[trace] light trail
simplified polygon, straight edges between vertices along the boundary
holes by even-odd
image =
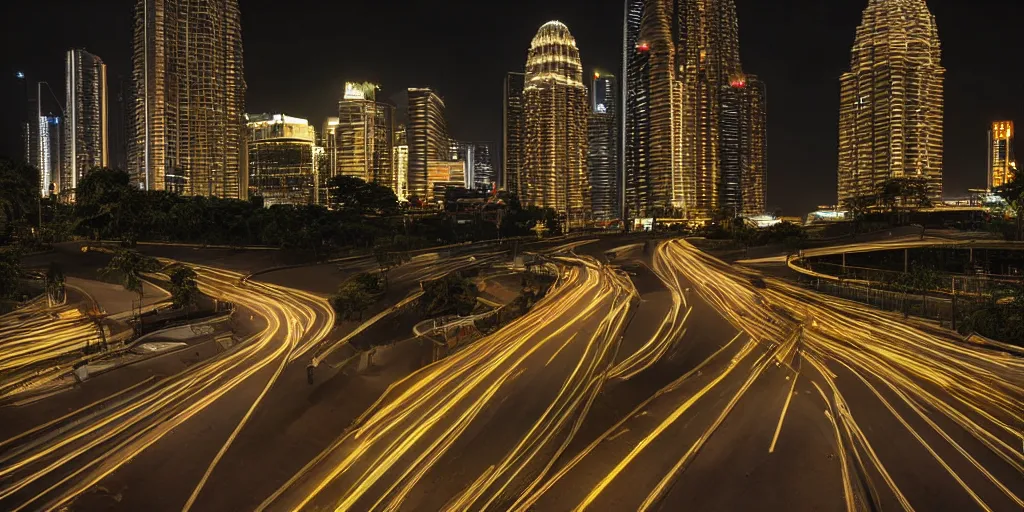
[[[196,267],[200,289],[209,296],[247,306],[267,321],[265,328],[231,349],[176,375],[162,379],[139,390],[115,406],[102,411],[85,409],[62,419],[48,431],[14,446],[0,457],[0,504],[12,511],[32,507],[59,508],[181,425],[276,361],[281,366],[298,350],[315,346],[333,327],[334,314],[326,301],[305,293],[269,285],[252,283],[239,288],[240,274],[207,267]],[[258,404],[258,399],[238,424],[234,434],[242,427]],[[276,372],[264,386],[268,390],[276,377]],[[221,454],[230,444],[234,435],[223,444]]]
[[[894,466],[887,451],[891,436],[869,428],[865,423],[881,410],[891,415],[921,448],[924,455],[983,511],[1022,506],[1018,487],[1005,480],[1007,473],[1024,474],[1024,456],[1016,449],[1022,441],[1019,424],[1024,364],[1020,359],[958,343],[956,339],[908,326],[900,318],[826,296],[766,277],[767,289],[753,286],[753,274],[726,264],[679,240],[661,244],[655,254],[655,269],[668,289],[683,289],[683,279],[691,284],[703,300],[759,345],[769,348],[752,364],[736,366],[756,344],[748,344],[727,366],[705,371],[704,377],[687,374],[646,401],[558,470],[532,493],[519,498],[512,510],[555,509],[605,509],[612,503],[621,508],[644,510],[658,507],[675,481],[685,478],[686,468],[735,407],[757,408],[757,404],[740,405],[744,394],[771,364],[789,377],[767,380],[760,386],[779,389],[780,407],[768,451],[780,457],[777,442],[796,395],[799,361],[810,362],[811,382],[827,406],[822,419],[834,434],[843,499],[847,511],[859,510],[865,503],[879,504],[882,499],[866,474],[880,474],[884,492],[903,508],[913,510],[913,500],[904,482],[916,477]],[[690,424],[713,413],[717,415],[696,438],[679,448],[678,425]],[[697,407],[701,397],[734,381],[729,374],[746,379],[741,386],[725,392],[730,398],[722,403]],[[964,446],[964,435],[973,439],[1007,465],[999,473],[982,463],[981,454]],[[697,392],[680,396],[670,390],[694,379],[708,379]],[[672,464],[648,463],[657,451],[681,452]],[[1002,495],[1006,505],[997,507],[994,494],[981,495],[978,477]],[[624,477],[634,471],[654,472],[660,477],[652,480]],[[907,409],[926,428],[921,432],[898,409]],[[870,395],[857,391],[855,404],[847,395],[852,386],[864,386]],[[856,376],[853,381],[836,376],[840,369]],[[658,423],[648,421],[648,412],[657,411]],[[649,481],[649,488],[635,486],[640,481]],[[671,317],[657,329],[664,332]],[[824,381],[828,393],[817,384]],[[884,396],[877,383],[889,392]]]
[[[904,506],[911,506],[895,481],[899,478],[889,473],[868,438],[872,435],[861,429],[829,365],[836,364],[855,375],[906,430],[982,509],[989,507],[938,452],[939,447],[926,441],[870,383],[881,382],[908,408],[931,427],[943,442],[942,451],[951,451],[969,463],[969,468],[994,485],[1016,507],[1024,506],[1021,498],[954,440],[960,435],[949,433],[930,416],[938,414],[981,443],[1018,473],[1024,472],[1024,455],[1013,447],[1024,440],[1019,429],[1020,397],[1024,395],[1024,361],[971,346],[908,326],[899,316],[879,312],[858,304],[822,296],[783,281],[768,279],[768,290],[756,290],[742,273],[680,241],[668,243],[675,267],[690,280],[700,284],[697,291],[740,328],[764,340],[786,340],[778,326],[797,330],[803,334],[789,338],[779,353],[796,352],[812,363],[833,391],[831,401],[836,404],[835,415],[849,449],[858,456],[866,453],[866,461],[882,475],[893,496]]]
[[[265,502],[259,509],[299,509],[317,504],[342,510],[357,509],[394,510],[403,507],[408,497],[450,458],[453,446],[464,441],[463,435],[494,414],[500,414],[501,404],[518,388],[543,373],[561,383],[552,396],[535,397],[545,405],[535,418],[525,418],[508,450],[444,506],[449,509],[496,507],[502,496],[538,485],[542,476],[568,444],[604,382],[635,291],[627,277],[587,258],[558,256],[566,267],[563,280],[525,316],[495,333],[393,385],[383,398],[357,424],[356,428],[316,458],[317,463],[309,466]]]

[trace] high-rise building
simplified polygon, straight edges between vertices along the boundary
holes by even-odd
[[[739,58],[738,25],[735,6],[732,0],[651,0],[646,2],[628,2],[626,8],[626,43],[625,53],[626,91],[625,136],[626,208],[630,217],[674,214],[697,220],[710,218],[719,212],[723,173],[722,136],[723,94],[732,94],[730,85],[745,80]],[[732,119],[748,123],[749,117],[735,112]],[[736,133],[749,131],[749,127],[736,125],[731,128]]]
[[[623,112],[622,119],[622,168],[619,175],[622,180],[622,219],[633,218],[646,214],[652,199],[650,181],[651,175],[649,167],[650,115],[649,43],[641,41],[640,34],[646,0],[626,0],[624,17],[623,80],[622,97]]]
[[[453,152],[452,159],[465,162],[465,189],[478,189],[482,188],[489,189],[496,183],[496,176],[492,158],[493,152],[493,144],[489,142],[453,142]]]
[[[337,128],[339,124],[339,117],[328,117],[324,122],[321,131],[317,134],[319,139],[318,145],[322,150],[322,154],[319,160],[318,167],[318,189],[317,204],[328,206],[327,190],[328,191],[327,181],[331,178],[337,175],[337,160],[338,156],[337,147]]]
[[[839,138],[838,198],[841,203],[856,197],[874,197],[883,183],[890,178],[917,178],[926,181],[928,195],[934,201],[941,199],[943,162],[943,81],[945,72],[940,63],[940,43],[935,21],[924,0],[874,0],[865,8],[852,50],[850,71],[841,76]]]
[[[393,159],[396,185],[395,192],[399,201],[407,201],[409,195],[408,182],[409,156],[409,148],[406,127],[400,124],[395,131],[394,136]]]
[[[433,191],[429,184],[428,170],[433,162],[450,161],[450,140],[444,116],[445,103],[433,90],[426,88],[411,88],[407,90],[408,98],[407,135],[408,147],[408,188],[410,197],[415,196],[422,201],[432,195]]]
[[[607,221],[619,218],[620,208],[618,150],[618,84],[614,75],[595,72],[590,89],[591,98],[588,125],[588,147],[587,164],[592,194],[592,207],[595,220]]]
[[[316,141],[315,130],[306,120],[281,114],[260,114],[248,116],[248,134],[247,138],[250,194],[263,196],[264,205],[268,207],[277,204],[313,204],[317,196],[318,180],[315,153]]]
[[[63,127],[63,119],[57,112],[64,110],[47,82],[36,82],[35,87],[35,96],[32,100],[33,111],[29,117],[30,123],[25,127],[26,145],[26,162],[39,170],[39,193],[44,197],[54,193],[60,193],[60,185],[64,162]]]
[[[106,66],[100,58],[84,50],[72,49],[66,53],[66,108],[67,118],[65,124],[65,163],[59,186],[60,191],[65,194],[72,194],[78,182],[90,169],[97,167],[105,167],[109,166],[108,145],[108,99]]]
[[[128,166],[140,188],[172,191],[190,195],[204,195],[231,198],[243,197],[248,187],[244,161],[244,99],[246,87],[244,78],[239,0],[137,0],[134,25],[132,130]]]
[[[336,145],[336,173],[351,176],[394,189],[396,185],[392,161],[395,123],[395,105],[376,101],[376,91],[380,88],[375,83],[346,83],[344,94],[338,105],[338,122],[335,129]]]
[[[504,83],[503,126],[501,184],[502,188],[513,194],[520,195],[519,178],[522,168],[522,155],[523,129],[525,117],[523,107],[523,92],[525,85],[525,73],[510,72],[506,74]]]
[[[754,75],[738,76],[720,91],[720,145],[721,177],[719,184],[718,208],[733,216],[753,216],[765,213],[766,185],[766,119],[765,102],[766,94],[764,84]]]
[[[64,159],[63,153],[61,117],[53,115],[40,115],[38,119],[38,144],[37,167],[40,173],[40,194],[44,197],[54,193],[59,193],[60,181]]]
[[[992,125],[988,133],[989,148],[988,155],[988,181],[987,186],[989,191],[1005,184],[1013,180],[1016,173],[1016,164],[1013,152],[1014,123],[1010,121],[995,121]]]
[[[481,188],[490,189],[496,184],[498,179],[494,163],[495,147],[492,142],[478,142],[470,143],[473,149],[472,158],[468,160],[472,162],[472,175],[471,188]]]
[[[520,199],[524,205],[553,209],[563,218],[568,228],[581,227],[592,217],[590,209],[590,187],[586,167],[587,145],[587,93],[583,81],[582,68],[575,40],[565,25],[557,21],[551,21],[541,26],[531,44],[526,65],[526,85],[524,89],[524,110],[525,114],[522,169],[520,175]]]

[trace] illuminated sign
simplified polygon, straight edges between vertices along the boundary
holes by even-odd
[[[732,79],[730,83],[733,88],[745,88],[746,86],[746,81],[744,77],[740,77]]]
[[[603,104],[597,104],[595,107],[595,112],[598,113],[607,113],[607,107]]]
[[[647,52],[651,49],[649,44],[645,42],[641,42],[636,47],[639,52]]]

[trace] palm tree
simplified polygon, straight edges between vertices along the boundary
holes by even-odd
[[[843,207],[850,212],[853,217],[854,225],[854,238],[860,232],[860,225],[869,208],[875,204],[876,198],[872,196],[857,196],[843,201]]]
[[[143,255],[136,250],[121,248],[115,254],[106,267],[100,271],[105,275],[115,275],[119,277],[125,290],[137,293],[139,297],[140,307],[144,294],[142,278],[142,274],[156,271],[159,267],[158,262],[154,259]]]

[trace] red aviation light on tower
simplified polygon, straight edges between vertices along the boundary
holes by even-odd
[[[637,44],[636,48],[638,52],[644,53],[650,51],[650,45],[646,42],[641,42]]]

